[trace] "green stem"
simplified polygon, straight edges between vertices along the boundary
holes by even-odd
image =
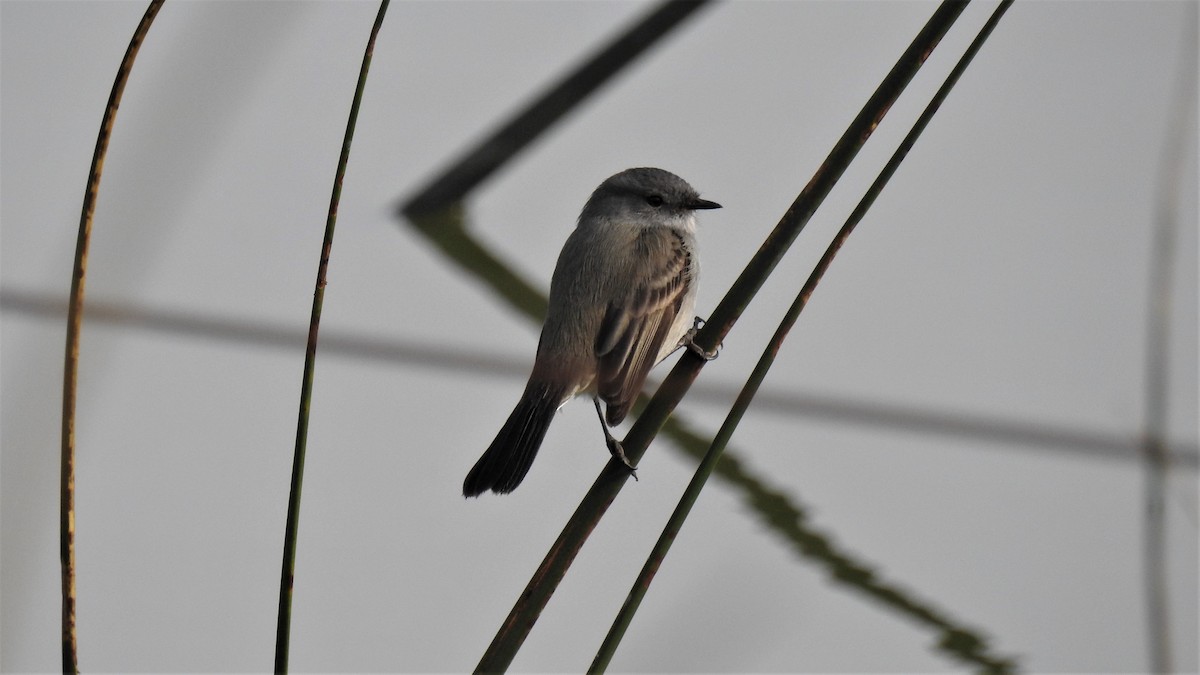
[[[306,351],[286,525],[279,597],[275,657],[275,672],[287,673],[288,665],[291,614],[299,511],[307,437],[319,326],[326,280],[342,187],[354,132],[376,39],[390,0],[382,0],[374,22],[363,58],[336,171],[316,281]]]

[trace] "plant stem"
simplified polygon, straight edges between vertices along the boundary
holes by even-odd
[[[965,7],[960,1],[948,0],[942,3],[840,138],[830,154],[738,278],[695,339],[698,345],[707,352],[717,347],[794,240],[909,81]],[[477,672],[496,672],[506,670],[587,538],[631,474],[616,460],[608,462],[550,549],[479,662]],[[690,350],[681,357],[622,443],[628,457],[635,463],[643,456],[649,443],[696,378],[705,361]]]
[[[364,54],[338,162],[326,224],[313,300],[303,376],[285,534],[279,598],[275,655],[275,673],[287,673],[290,639],[290,626],[299,512],[307,437],[319,326],[326,280],[342,187],[359,110],[376,39],[390,0],[382,0]]]
[[[884,188],[959,78],[1010,5],[1013,0],[1003,0],[963,55],[844,224],[826,250],[780,323],[730,410],[652,550],[589,669],[593,673],[604,672],[659,568],[743,416],[748,409],[772,365],[784,341],[838,252]],[[979,664],[988,670],[1001,672],[1011,670],[1014,664],[1007,661],[985,661]]]
[[[62,613],[62,672],[78,673],[76,622],[75,553],[74,543],[75,523],[75,418],[80,340],[88,255],[94,213],[103,166],[117,111],[135,59],[142,43],[164,0],[152,0],[135,30],[119,67],[101,123],[86,186],[76,246],[68,310],[64,371],[60,472],[60,550]]]

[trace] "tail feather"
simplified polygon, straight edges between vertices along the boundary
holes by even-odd
[[[491,444],[467,475],[462,491],[465,497],[475,497],[489,490],[499,494],[509,493],[519,486],[532,464],[555,413],[562,402],[562,395],[554,391],[548,386],[531,384]]]

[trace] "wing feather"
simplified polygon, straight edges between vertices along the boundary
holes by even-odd
[[[607,404],[606,418],[610,426],[619,424],[628,413],[659,353],[681,308],[690,283],[691,267],[691,254],[681,234],[665,228],[647,228],[638,235],[635,258],[628,273],[634,280],[625,296],[609,304],[597,335],[596,354],[598,359],[597,393]]]

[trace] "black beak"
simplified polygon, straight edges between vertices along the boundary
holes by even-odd
[[[702,210],[723,208],[720,204],[712,201],[697,198],[689,203],[688,206],[693,210]]]

